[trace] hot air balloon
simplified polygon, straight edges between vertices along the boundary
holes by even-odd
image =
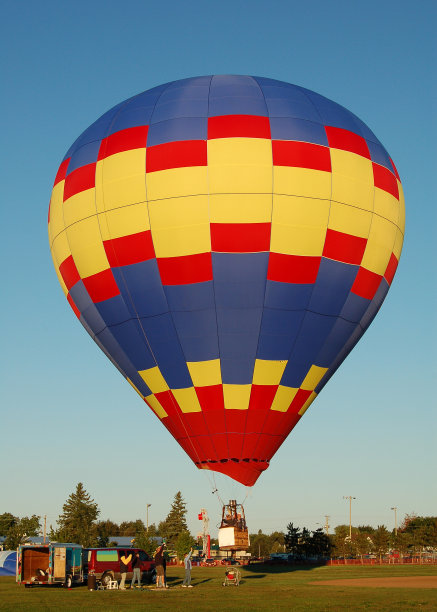
[[[243,484],[253,485],[284,440],[369,326],[388,292],[400,257],[404,230],[404,202],[399,175],[388,153],[369,128],[347,109],[308,89],[267,78],[219,75],[184,79],[150,89],[115,106],[84,131],[67,152],[56,175],[49,211],[49,242],[57,274],[68,301],[82,325],[199,468],[221,472]]]

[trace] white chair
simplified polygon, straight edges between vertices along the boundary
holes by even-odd
[[[110,580],[108,584],[107,589],[116,590],[118,589],[118,582],[115,580]]]

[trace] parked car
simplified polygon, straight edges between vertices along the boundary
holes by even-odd
[[[111,580],[120,580],[120,559],[122,555],[129,556],[139,552],[141,565],[140,566],[141,575],[143,583],[149,583],[155,581],[156,577],[155,563],[144,550],[136,548],[130,548],[112,547],[110,548],[98,548],[84,549],[83,554],[83,570],[85,575],[93,575],[106,587]],[[131,580],[133,573],[131,560],[128,565],[127,579]]]
[[[216,559],[212,558],[208,558],[204,560],[203,565],[210,566],[215,566],[216,564]]]

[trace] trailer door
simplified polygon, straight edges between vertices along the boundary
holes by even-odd
[[[55,581],[58,580],[64,580],[66,576],[66,547],[55,547],[54,564],[54,577]]]

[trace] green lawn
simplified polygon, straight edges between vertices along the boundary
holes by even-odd
[[[168,591],[156,591],[149,589],[142,591],[100,591],[90,592],[83,586],[68,590],[58,587],[47,587],[25,588],[16,584],[13,578],[0,578],[0,610],[62,610],[66,611],[104,609],[108,612],[121,609],[136,610],[144,609],[173,611],[191,609],[195,611],[286,610],[336,611],[341,610],[404,611],[437,610],[437,589],[431,589],[346,587],[311,585],[312,581],[344,578],[437,575],[437,566],[304,567],[270,567],[266,565],[256,565],[241,569],[242,581],[239,587],[222,587],[224,568],[193,568],[192,574],[194,589],[180,589],[183,572],[182,568],[168,567]]]

